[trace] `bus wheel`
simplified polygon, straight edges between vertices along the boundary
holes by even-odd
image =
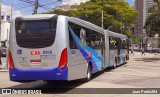
[[[127,54],[126,59],[129,60],[129,56]]]
[[[114,66],[113,64],[113,68],[114,70],[117,66],[117,59],[115,57]]]
[[[126,57],[127,62],[129,59],[128,54]]]
[[[126,61],[126,57],[124,57],[124,63],[128,62]]]
[[[86,76],[85,81],[90,81],[91,80],[92,72],[91,67],[92,66],[88,65],[87,74],[87,78]]]

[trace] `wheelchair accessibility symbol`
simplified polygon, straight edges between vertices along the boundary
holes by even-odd
[[[20,55],[22,54],[22,50],[17,50],[17,54]]]

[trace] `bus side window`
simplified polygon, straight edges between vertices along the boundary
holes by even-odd
[[[122,40],[122,49],[127,49],[127,45],[126,40]]]
[[[114,40],[112,36],[109,36],[109,44],[110,50],[112,50],[116,49],[116,43],[117,45],[116,41],[117,42],[115,39]]]

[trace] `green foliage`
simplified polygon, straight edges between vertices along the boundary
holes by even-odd
[[[119,33],[122,32],[121,30],[123,30],[123,33],[124,33],[129,30],[129,29],[134,22],[136,18],[137,14],[137,12],[134,8],[130,7],[128,3],[124,2],[124,0],[91,0],[85,3],[81,3],[80,5],[72,5],[70,10],[66,11],[60,10],[55,10],[52,12],[47,12],[51,14],[53,14],[51,13],[57,14],[70,16],[82,19],[86,21],[88,21],[101,27],[102,14],[102,10],[103,8],[104,16],[104,29],[108,29],[111,25],[115,25],[110,29]],[[132,34],[129,32],[125,33],[130,36]],[[123,24],[124,28],[125,29],[121,29]],[[72,10],[75,9],[77,10]]]
[[[140,43],[141,39],[142,38],[134,38],[132,42],[134,43],[132,44],[136,44]]]
[[[150,8],[148,10],[151,14],[149,16],[146,21],[145,25],[146,31],[149,37],[150,36],[154,36],[156,33],[160,34],[160,0],[159,1],[157,0],[156,5],[154,5]]]
[[[127,37],[131,37],[133,34],[131,31],[127,30],[126,29],[125,34],[129,36]]]

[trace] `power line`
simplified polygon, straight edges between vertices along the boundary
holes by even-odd
[[[19,5],[24,5],[24,4],[14,4],[15,5],[19,7],[16,8],[13,10],[25,9],[23,8],[28,8],[29,5],[32,7],[32,5],[30,4],[28,5],[25,4],[26,5],[21,7],[20,8]],[[12,11],[10,10],[5,10],[7,11],[3,11],[2,13],[6,13]],[[7,3],[11,5],[13,3]],[[25,0],[23,0],[23,1],[24,1]]]
[[[49,8],[47,8],[48,5],[53,4],[57,2],[66,2],[68,0],[62,1],[64,0],[54,0],[56,1],[52,1],[44,4],[40,4],[38,1],[38,7],[40,7],[48,11],[53,11]],[[26,3],[30,5],[30,7],[34,7],[35,3],[34,1],[28,0],[18,0],[25,3]],[[28,5],[20,7],[14,9],[14,10],[25,9],[23,8],[28,8]],[[12,12],[10,11],[12,10],[8,10],[6,11],[1,12],[3,13]],[[17,5],[23,5],[21,4],[15,4],[15,5],[19,6]],[[11,3],[10,2],[10,4],[11,4]],[[32,10],[33,12],[33,9]]]
[[[21,11],[24,12],[29,12],[34,10],[32,9],[27,10]],[[14,16],[18,14],[16,13],[11,14]],[[1,22],[1,24],[5,23],[6,22],[8,21],[5,21],[5,22]]]
[[[33,9],[28,9],[30,10],[25,10],[21,12],[26,12],[33,11]],[[13,15],[17,15],[15,12]]]
[[[13,4],[11,3],[10,3],[2,1],[3,4]]]
[[[39,0],[35,0],[35,2],[33,1],[27,0],[29,1],[22,0],[18,0],[20,1],[31,4],[34,6],[34,10],[33,14],[37,14],[37,11],[38,7],[42,7],[48,11],[51,11],[49,9],[42,6],[41,5],[38,1]]]
[[[46,9],[46,6],[50,5],[57,2],[67,2],[67,0],[63,1],[64,0],[56,0],[49,2],[45,4],[39,4],[40,6],[38,7],[44,7],[42,8]],[[50,8],[48,8],[48,11],[53,11],[51,10],[53,9],[50,10]]]
[[[43,6],[47,6],[51,4],[58,2],[57,1],[61,1],[60,0],[56,0],[56,1],[48,2],[48,3],[41,5]],[[67,1],[63,1],[61,2],[65,2]]]
[[[27,3],[34,4],[36,2],[28,0],[26,0],[28,1],[24,0],[19,0],[19,1]]]
[[[28,5],[14,9],[15,10],[21,9],[28,8]],[[6,13],[12,11],[10,10],[6,10],[8,11],[4,11],[1,13]]]
[[[38,13],[36,12],[38,8],[38,7],[42,7],[44,9],[48,11],[53,11],[49,9],[51,8],[47,8],[46,6],[47,6],[54,3],[59,2],[65,2],[67,1],[59,0],[54,0],[56,1],[49,2],[45,4],[41,4],[38,2],[37,1],[39,0],[35,0],[35,2],[33,1],[27,0],[29,1],[22,0],[18,0],[26,3],[28,3],[33,4],[35,8],[34,9],[34,13]]]

